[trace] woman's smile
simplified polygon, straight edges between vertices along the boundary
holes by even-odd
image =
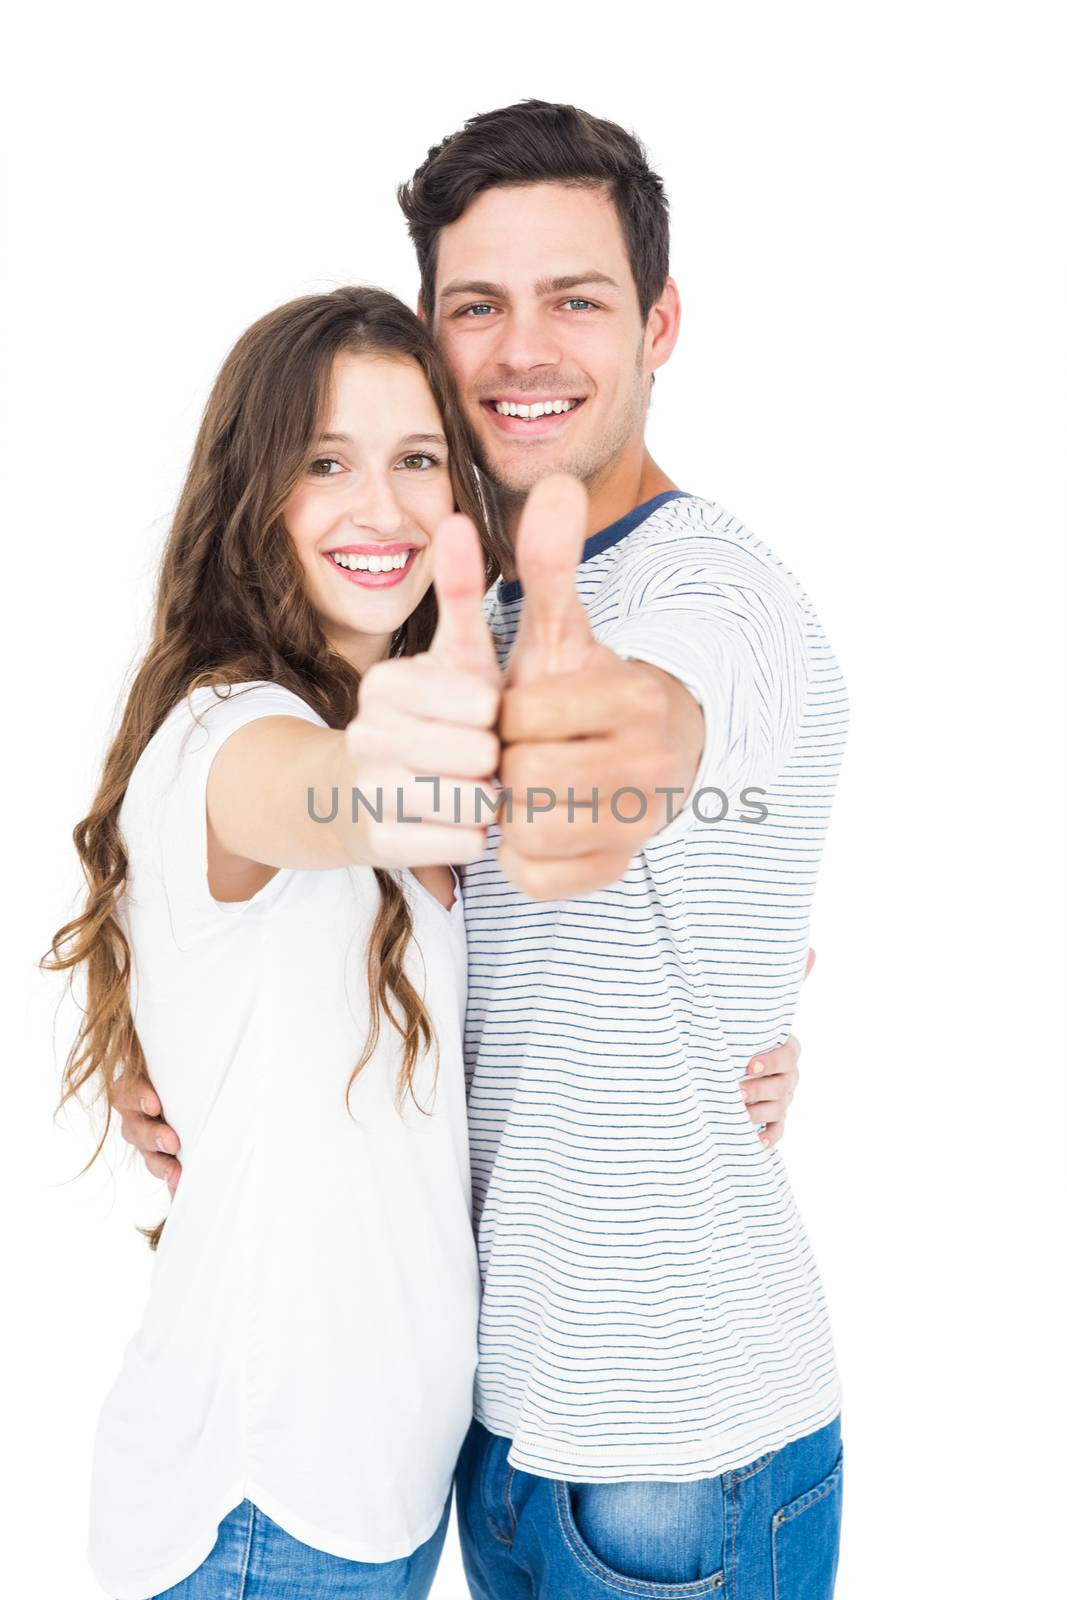
[[[347,545],[324,552],[324,557],[340,578],[364,588],[381,588],[395,586],[407,578],[417,563],[422,548],[409,542],[395,541]]]

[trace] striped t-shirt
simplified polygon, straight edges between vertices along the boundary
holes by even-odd
[[[494,849],[465,873],[469,984],[466,1043],[472,1171],[483,1285],[475,1411],[489,1431],[512,1439],[511,1464],[534,1474],[585,1481],[713,1476],[822,1427],[839,1412],[840,1394],[824,1297],[778,1149],[765,1150],[738,1089],[747,1059],[787,1038],[806,965],[811,899],[848,723],[843,676],[808,598],[775,554],[715,504],[674,491],[657,496],[587,542],[576,585],[597,638],[621,654],[661,667],[690,687],[705,711],[706,741],[696,787],[723,791],[705,794],[641,849],[621,882],[583,899],[549,903],[526,900],[498,871]],[[517,583],[500,583],[486,602],[502,660],[513,643],[523,600]],[[634,797],[620,797],[619,813],[632,814]]]

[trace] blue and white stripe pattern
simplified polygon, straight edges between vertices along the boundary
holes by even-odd
[[[668,492],[588,541],[577,587],[598,638],[622,654],[653,662],[686,682],[705,708],[707,742],[698,783],[726,791],[731,807],[722,822],[701,822],[687,809],[636,856],[622,882],[579,901],[527,902],[498,872],[494,850],[465,873],[469,956],[467,1055],[472,1172],[484,1284],[475,1413],[489,1430],[512,1439],[511,1464],[543,1476],[584,1480],[685,1479],[718,1474],[824,1426],[841,1406],[823,1293],[778,1150],[764,1150],[737,1088],[748,1058],[788,1036],[805,967],[812,893],[848,724],[843,676],[807,597],[774,554],[712,502]],[[512,646],[521,609],[521,590],[504,584],[486,602],[503,659]],[[744,820],[737,796],[747,785],[764,787],[765,821]],[[712,797],[703,813],[715,819],[722,806]]]

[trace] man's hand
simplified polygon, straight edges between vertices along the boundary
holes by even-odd
[[[791,1033],[783,1044],[771,1050],[762,1052],[750,1060],[740,1084],[740,1092],[749,1109],[749,1115],[757,1125],[765,1124],[759,1140],[768,1149],[780,1140],[784,1131],[784,1122],[799,1081],[798,1061],[802,1046]],[[815,950],[809,948],[804,977],[809,975],[815,962]]]
[[[145,1079],[127,1080],[124,1076],[118,1080],[113,1110],[119,1116],[123,1139],[143,1156],[147,1169],[153,1176],[163,1179],[173,1196],[180,1179],[182,1170],[178,1156],[180,1141],[176,1132],[163,1121],[161,1103],[153,1088]]]
[[[478,796],[491,794],[499,758],[499,743],[495,730],[499,710],[501,679],[492,638],[483,616],[484,572],[477,532],[468,518],[456,514],[444,520],[433,539],[434,579],[440,620],[428,653],[376,663],[363,675],[357,716],[346,728],[345,746],[357,787],[376,807],[381,796],[381,819],[367,818],[366,837],[375,865],[410,866],[471,862],[483,853],[491,808]]]
[[[516,566],[524,591],[522,619],[509,665],[501,712],[501,779],[512,800],[511,818],[503,818],[499,862],[504,873],[531,899],[561,899],[594,891],[622,878],[636,852],[679,810],[693,783],[704,741],[703,713],[687,689],[666,673],[646,663],[625,660],[597,641],[573,586],[587,527],[587,496],[578,480],[558,475],[539,481],[528,498],[516,537]]]

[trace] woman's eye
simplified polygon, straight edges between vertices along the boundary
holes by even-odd
[[[440,464],[439,458],[430,454],[420,452],[407,455],[401,461],[401,466],[417,471],[426,471]]]
[[[308,467],[309,476],[323,478],[336,475],[330,468],[337,468],[338,473],[343,470],[340,463],[332,458],[316,458]]]

